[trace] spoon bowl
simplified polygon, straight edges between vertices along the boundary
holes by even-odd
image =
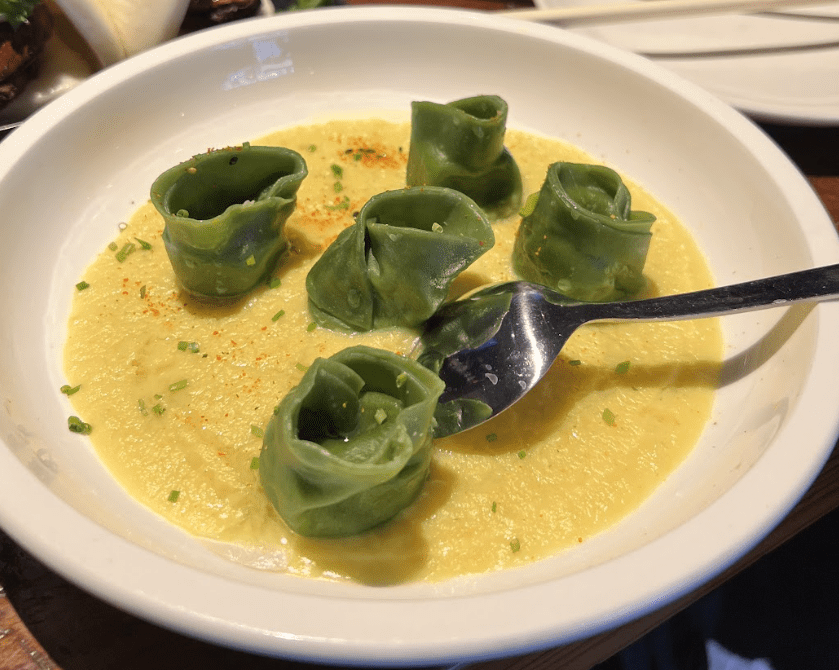
[[[421,340],[423,348],[420,361],[437,372],[447,386],[439,402],[448,419],[441,422],[435,437],[441,437],[479,425],[511,406],[531,390],[549,369],[569,338],[579,326],[592,321],[611,320],[661,321],[705,318],[788,305],[803,301],[823,301],[839,296],[839,264],[695,292],[631,301],[592,303],[575,301],[545,287],[522,281],[514,281],[491,286],[445,306],[429,320]]]

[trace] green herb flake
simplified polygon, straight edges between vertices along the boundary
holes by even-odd
[[[171,490],[167,498],[168,502],[174,503],[178,501],[180,495],[180,491],[176,490]]]
[[[344,196],[342,200],[338,204],[334,205],[327,205],[326,208],[331,211],[341,210],[345,210],[349,209],[350,204],[350,200],[348,196]]]
[[[112,241],[112,242],[108,244],[108,249],[112,251],[116,251],[119,247],[118,247],[117,243]]]
[[[173,383],[168,387],[170,392],[178,391],[184,389],[188,383],[188,379],[183,379]]]
[[[333,186],[333,188],[334,192],[339,193],[343,191],[343,186],[341,182],[340,181],[336,181]]]
[[[602,417],[605,423],[611,426],[614,426],[616,422],[616,418],[613,412],[607,408],[603,410]]]
[[[510,542],[510,546],[513,553],[514,553],[518,552],[521,548],[521,546],[520,542],[518,538],[513,538]]]
[[[144,299],[146,295],[146,285],[144,285],[140,288],[139,293],[140,299]]]
[[[277,277],[275,277],[270,280],[269,284],[269,288],[274,289],[275,289],[281,286],[281,279]]]
[[[78,385],[72,388],[70,385],[64,385],[59,388],[61,392],[68,396],[72,395],[79,391],[82,385]]]
[[[200,353],[200,347],[197,342],[179,341],[177,346],[178,350],[183,351],[188,351],[191,353]]]
[[[150,243],[139,238],[134,237],[136,238],[135,239],[143,250],[150,250],[153,248],[151,244]]]
[[[166,411],[162,404],[158,402],[157,404],[152,407],[152,411],[159,416],[163,416],[161,415]]]
[[[85,281],[78,282],[75,286],[78,291],[82,291],[88,288],[89,288],[90,284]]]
[[[519,211],[519,215],[523,217],[529,216],[535,210],[538,200],[539,196],[539,192],[536,192],[529,195],[524,204]]]
[[[251,459],[250,468],[252,470],[258,470],[260,466],[260,461],[259,457],[254,457]]]
[[[278,320],[285,314],[285,310],[281,309],[272,317],[272,322],[276,322]]]
[[[91,425],[82,421],[78,416],[73,415],[68,418],[68,427],[71,432],[87,435],[91,433],[92,429]]]
[[[250,255],[246,260],[246,265],[251,266],[255,265],[256,261],[254,255]]]
[[[519,459],[524,459],[526,456],[526,451],[524,450],[520,450],[517,455],[518,455]]]
[[[136,245],[132,242],[128,242],[119,250],[115,256],[116,260],[121,263],[125,261],[136,249]]]
[[[317,150],[317,146],[314,144],[312,144],[308,146],[308,151],[311,153],[315,152]]]
[[[353,159],[356,161],[361,161],[363,156],[361,152],[358,152],[354,154]]]
[[[299,362],[295,363],[295,367],[298,371],[305,372],[309,369],[308,366],[305,365]]]
[[[493,514],[497,512],[497,503],[494,501],[493,500],[491,507],[491,511]]]
[[[624,374],[628,372],[630,368],[630,361],[627,360],[620,363],[615,367],[615,372],[619,374]]]
[[[148,410],[146,409],[146,405],[144,400],[143,399],[139,399],[138,401],[138,405],[140,413],[144,416],[148,416]]]
[[[343,168],[339,165],[333,163],[330,167],[333,174],[337,179],[343,178]]]
[[[163,398],[162,394],[155,394],[154,397],[155,399],[159,400]]]
[[[253,436],[260,438],[264,437],[264,430],[260,427],[256,425],[251,425],[250,430]]]
[[[581,360],[577,359],[575,359],[569,361],[569,365],[573,366],[577,366],[581,365]]]
[[[307,332],[312,332],[317,329],[317,324],[314,322],[310,322],[307,327]]]
[[[488,442],[492,442],[496,441],[498,437],[496,433],[491,433],[486,435],[486,441]]]

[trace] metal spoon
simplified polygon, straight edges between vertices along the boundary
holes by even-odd
[[[480,291],[465,299],[448,304],[429,320],[421,340],[423,351],[419,360],[436,370],[447,385],[439,403],[471,403],[489,407],[465,419],[444,435],[477,425],[506,409],[526,394],[546,373],[573,332],[584,323],[600,320],[633,320],[650,321],[704,318],[787,305],[801,301],[822,301],[839,296],[839,264],[825,267],[690,293],[641,300],[605,303],[584,303],[573,301],[542,286],[520,281],[496,285]]]

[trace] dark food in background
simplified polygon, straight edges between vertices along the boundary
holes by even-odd
[[[191,0],[183,23],[181,27],[181,33],[185,33],[256,15],[261,7],[261,0]]]
[[[7,22],[0,22],[0,110],[15,98],[38,73],[40,65],[40,58],[46,43],[53,31],[53,20],[51,14],[43,4],[38,4],[27,21],[15,28]]]

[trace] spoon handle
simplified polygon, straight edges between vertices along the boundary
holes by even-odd
[[[789,304],[802,301],[825,300],[839,296],[839,264],[689,293],[634,301],[588,304],[580,307],[585,309],[586,320],[612,319],[673,320],[718,316]]]

